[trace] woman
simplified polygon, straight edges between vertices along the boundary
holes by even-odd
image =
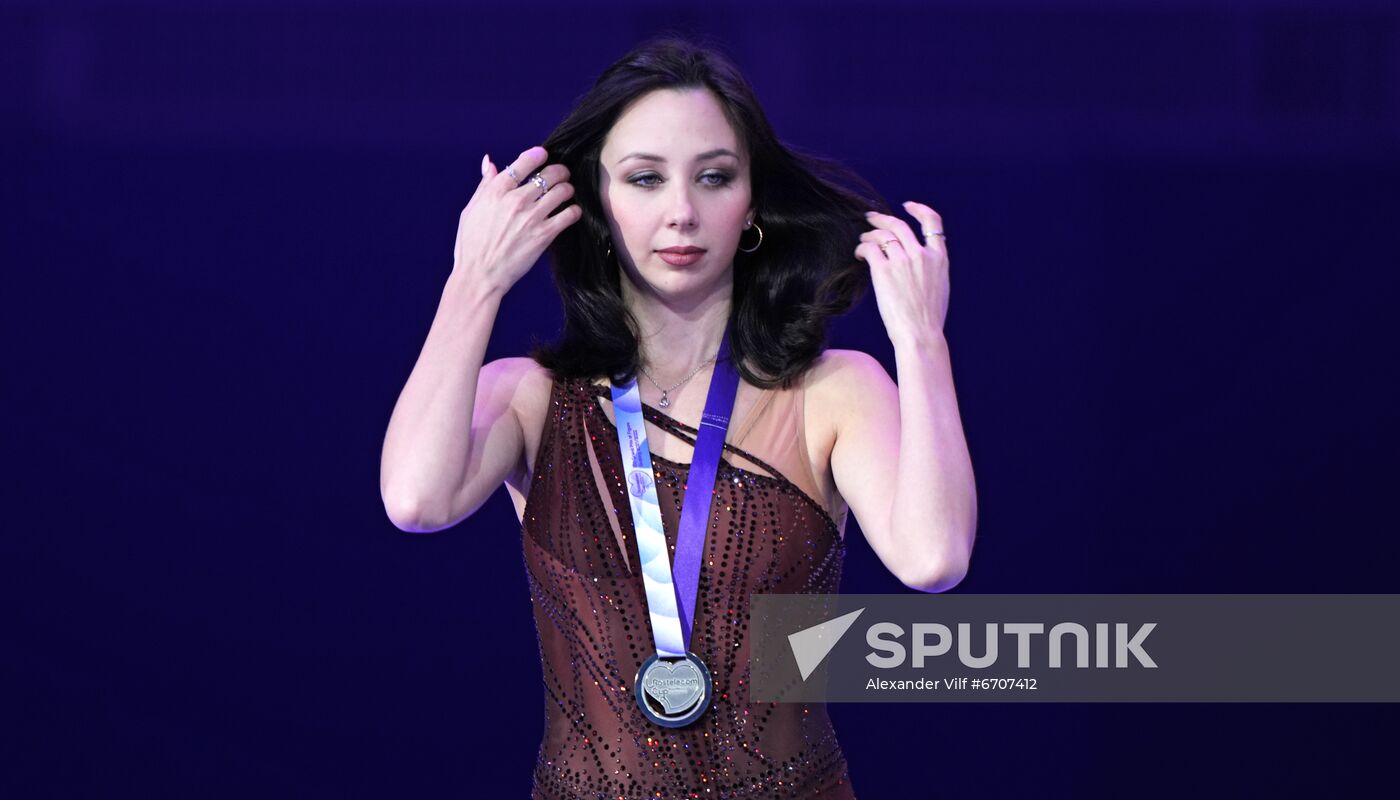
[[[481,181],[459,220],[454,268],[421,355],[394,409],[384,445],[381,490],[390,519],[404,531],[440,531],[471,515],[503,481],[520,516],[546,686],[546,731],[534,777],[536,797],[670,797],[708,790],[718,797],[852,797],[843,756],[823,706],[747,703],[749,594],[838,591],[846,510],[853,511],[877,555],[905,585],[927,592],[946,591],[966,574],[975,528],[975,491],[942,329],[949,294],[941,219],[928,205],[905,203],[923,237],[884,208],[860,180],[834,165],[780,145],[745,80],[723,56],[679,40],[647,42],[609,68],[544,145],[524,151],[503,170],[484,157]],[[501,298],[548,247],[567,316],[562,341],[526,357],[481,363]],[[822,349],[826,320],[850,307],[868,272],[896,355],[900,385],[868,354]]]

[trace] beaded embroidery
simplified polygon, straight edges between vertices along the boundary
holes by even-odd
[[[711,668],[715,684],[713,708],[689,728],[665,729],[647,723],[634,703],[630,681],[653,650],[614,426],[596,399],[608,389],[578,380],[555,383],[523,519],[523,549],[544,675],[545,731],[533,777],[535,800],[626,798],[853,798],[845,761],[823,704],[748,703],[748,595],[758,593],[833,593],[838,590],[845,549],[835,522],[821,505],[759,458],[727,443],[724,452],[740,456],[771,474],[742,469],[720,460],[710,529],[707,533],[691,647]],[[673,549],[688,465],[652,455],[668,545]],[[695,430],[644,406],[647,421],[687,442]]]

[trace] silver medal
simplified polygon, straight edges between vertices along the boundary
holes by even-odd
[[[691,652],[682,657],[665,659],[654,653],[639,669],[635,683],[636,698],[643,715],[657,725],[675,728],[686,726],[702,716],[710,703],[713,687],[711,676],[703,661]]]

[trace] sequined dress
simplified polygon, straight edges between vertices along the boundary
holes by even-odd
[[[846,762],[823,704],[749,703],[747,618],[750,593],[833,593],[838,590],[845,545],[830,511],[834,490],[812,475],[802,432],[802,387],[763,391],[742,416],[737,406],[719,468],[698,588],[699,595],[690,649],[707,663],[715,683],[712,706],[699,721],[679,730],[652,725],[639,713],[632,684],[640,664],[654,652],[608,388],[583,379],[555,381],[523,518],[523,546],[544,677],[545,731],[533,776],[535,800],[626,798],[853,798]],[[652,454],[666,538],[673,552],[688,465]],[[696,431],[645,405],[649,437],[673,436],[692,444]]]

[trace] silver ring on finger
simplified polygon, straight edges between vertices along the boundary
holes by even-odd
[[[517,184],[520,183],[520,180],[512,165],[508,165],[506,172]]]
[[[888,257],[888,252],[887,247],[898,242],[898,239],[890,239],[878,243],[878,247],[885,256]]]
[[[927,229],[923,229],[923,233],[926,241],[931,239],[934,236],[944,237],[946,241],[946,234],[941,231],[932,231]]]
[[[535,199],[537,200],[543,197],[548,190],[549,184],[546,178],[540,173],[536,173],[530,176],[529,181],[539,188],[539,193]]]

